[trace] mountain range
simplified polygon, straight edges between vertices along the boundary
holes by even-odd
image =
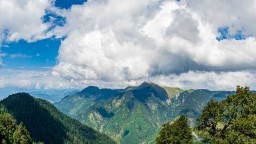
[[[58,102],[59,101],[63,98],[68,95],[70,95],[74,93],[79,92],[78,90],[74,89],[44,89],[28,88],[10,87],[3,87],[5,88],[0,88],[0,100],[1,100],[12,94],[17,93],[23,92],[30,93],[28,94],[35,96],[33,97],[44,99],[52,103]]]
[[[234,93],[233,91],[213,91],[201,89],[195,90],[185,90],[178,88],[160,86],[154,83],[145,82],[140,85],[133,87],[128,87],[124,89],[101,89],[94,86],[90,86],[79,92],[64,97],[61,101],[54,104],[59,110],[83,123],[108,135],[118,143],[126,144],[127,143],[131,144],[146,143],[153,143],[162,124],[175,119],[178,115],[185,115],[189,118],[191,126],[194,124],[197,117],[201,112],[206,103],[212,99],[217,100],[221,100]]]

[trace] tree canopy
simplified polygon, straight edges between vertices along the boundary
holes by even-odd
[[[250,91],[249,87],[242,87],[238,86],[235,94],[230,95],[222,101],[216,101],[212,100],[207,103],[203,110],[201,115],[198,117],[196,126],[195,131],[198,135],[202,143],[210,143],[214,144],[216,143],[227,144],[256,143],[256,94]],[[156,144],[171,144],[192,143],[192,138],[191,131],[187,123],[187,119],[185,116],[181,116],[171,124],[167,123],[163,125],[163,127],[159,133],[159,135],[156,140]]]
[[[164,124],[163,127],[159,133],[159,135],[156,140],[156,143],[159,144],[192,144],[192,138],[191,129],[188,125],[188,119],[183,115],[182,114],[179,118],[172,123],[171,124],[169,123]]]
[[[197,126],[198,134],[202,136],[205,143],[234,143],[232,144],[241,143],[256,143],[256,94],[250,91],[249,87],[242,87],[238,86],[235,94],[229,96],[224,100],[220,102],[211,100],[205,107],[197,121]]]
[[[0,142],[3,144],[32,144],[32,141],[29,134],[27,130],[22,123],[18,124],[17,124],[15,119],[8,113],[2,105],[0,105]]]

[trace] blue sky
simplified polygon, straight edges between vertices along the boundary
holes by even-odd
[[[49,0],[25,0],[21,1],[15,0],[1,0],[0,5],[0,13],[5,13],[0,19],[0,87],[10,86],[40,88],[83,88],[89,85],[94,85],[102,87],[113,87],[118,88],[130,85],[136,85],[144,81],[152,81],[159,84],[187,89],[193,88],[224,89],[233,89],[238,85],[245,85],[256,88],[256,49],[256,29],[255,24],[256,2],[248,0],[243,1],[232,0],[228,2],[207,0],[202,1],[198,0],[191,1],[177,0],[93,0],[89,1],[81,0],[57,0],[53,3]]]
[[[55,66],[57,62],[56,59],[58,52],[61,40],[59,39],[44,39],[46,40],[42,40],[35,42],[29,43],[23,40],[21,40],[17,42],[13,42],[5,44],[3,45],[1,49],[2,53],[6,54],[7,55],[2,58],[3,62],[3,66],[2,67],[6,69],[20,69],[37,70],[41,70]]]
[[[86,2],[86,0],[56,0],[55,3],[55,5],[56,7],[68,9],[69,8],[73,5],[76,4],[74,5],[84,4],[82,3]]]
[[[58,52],[62,38],[56,38],[52,37],[34,42],[28,42],[24,40],[20,40],[16,42],[7,42],[3,43],[0,49],[1,49],[1,53],[7,55],[2,58],[3,62],[3,64],[2,68],[8,69],[43,70],[51,68],[57,64],[57,59]],[[82,4],[87,1],[85,0],[56,0],[55,2],[55,6],[62,9],[70,9],[72,5],[78,5]],[[65,23],[65,19],[62,17],[55,14],[51,12],[47,12],[43,18],[44,22],[46,22],[50,21],[50,17],[52,17],[56,18],[53,23],[55,23],[48,29],[50,30],[57,26],[63,26]]]
[[[230,34],[229,29],[229,27],[222,27],[218,28],[218,32],[221,34],[217,37],[215,38],[219,41],[227,39],[243,40],[245,40],[247,36],[246,36],[242,34],[242,31],[238,31],[238,32],[234,34]]]

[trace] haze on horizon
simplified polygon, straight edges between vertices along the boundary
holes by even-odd
[[[234,90],[237,85],[248,86],[252,89],[256,89],[256,15],[256,0],[237,1],[209,0],[131,0],[127,1],[121,0],[74,0],[70,1],[60,0],[0,0],[0,88],[11,87],[47,89],[83,88],[90,85],[117,88],[133,85],[138,85],[144,81],[151,81],[161,85],[189,89]]]

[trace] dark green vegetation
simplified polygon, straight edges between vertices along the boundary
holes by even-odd
[[[145,82],[139,86],[126,88],[127,89],[118,90],[100,89],[96,87],[88,87],[79,93],[65,97],[63,100],[55,104],[56,107],[65,113],[94,128],[108,135],[119,143],[129,143],[133,144],[142,143],[154,143],[156,137],[162,125],[167,122],[174,119],[179,115],[183,115],[187,116],[189,120],[189,124],[194,125],[196,119],[200,114],[203,108],[211,99],[218,100],[218,101],[223,99],[233,92],[201,90],[183,90],[178,88],[162,87],[153,83],[147,83]]]
[[[27,129],[30,134],[32,140],[36,142],[43,142],[47,144],[55,144],[70,143],[74,144],[91,143],[103,143],[101,144],[116,143],[106,136],[92,129],[87,126],[83,125],[78,121],[68,117],[60,112],[50,103],[44,100],[40,99],[34,98],[28,94],[24,93],[19,93],[17,94],[11,95],[7,98],[1,101],[1,103],[17,122],[18,123],[23,123]],[[26,133],[22,125],[17,127],[17,129],[21,129],[21,133]],[[21,135],[20,133],[16,134],[14,131],[13,135]]]
[[[194,143],[225,144],[252,144],[256,143],[256,93],[251,92],[248,87],[237,87],[236,93],[228,96],[227,98],[221,101],[216,101],[212,100],[207,103],[203,110],[201,115],[198,117],[197,122],[194,133],[197,133],[195,137],[197,137]],[[192,134],[191,130],[187,124],[187,119],[185,116],[181,116],[172,123],[168,123],[164,124],[156,140],[156,144],[183,144],[192,143]]]
[[[208,143],[237,144],[247,143],[249,144],[256,143],[256,94],[251,92],[248,87],[242,88],[244,87],[238,87],[236,93],[227,97],[226,99],[220,102],[214,101],[213,100],[208,103],[202,112],[202,115],[198,119],[197,128],[199,133],[202,137],[204,143]]]
[[[191,129],[188,124],[188,119],[183,115],[182,114],[179,118],[172,123],[168,123],[164,124],[160,132],[159,131],[159,135],[156,139],[156,144],[192,144],[192,133]]]
[[[17,124],[15,119],[10,115],[2,105],[0,105],[0,143],[3,144],[32,144],[32,141],[29,134],[27,130],[22,123],[18,124]]]

